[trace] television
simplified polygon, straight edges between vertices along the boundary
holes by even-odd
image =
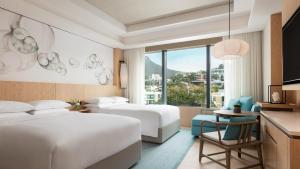
[[[298,9],[289,20],[285,25],[283,28],[283,83],[284,85],[293,84],[300,84],[300,8],[298,8]]]

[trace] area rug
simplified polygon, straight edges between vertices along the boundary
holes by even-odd
[[[162,144],[156,144],[144,142],[142,144],[142,156],[140,161],[134,166],[130,169],[176,169],[179,165],[194,142],[194,138],[191,134],[191,130],[184,129],[179,132],[164,143]]]

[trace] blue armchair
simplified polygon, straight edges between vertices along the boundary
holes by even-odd
[[[253,100],[251,96],[243,96],[237,99],[231,99],[228,105],[224,106],[223,109],[232,110],[234,105],[237,104],[241,105],[241,109],[245,111],[247,111],[260,112],[261,108],[259,105],[253,103]],[[192,135],[197,136],[198,136],[201,134],[201,130],[200,128],[202,121],[209,121],[216,120],[216,116],[214,115],[204,115],[198,114],[200,115],[196,115],[192,120]],[[203,126],[204,128],[203,132],[212,132],[216,131],[216,129],[214,125],[209,123],[207,123]],[[219,118],[220,122],[228,122],[231,120],[228,118]],[[222,126],[224,127],[220,129],[225,129],[226,127],[227,126]],[[256,129],[254,129],[254,132],[256,132]]]

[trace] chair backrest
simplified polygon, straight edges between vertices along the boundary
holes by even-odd
[[[256,120],[256,116],[247,116],[243,117],[232,117],[229,122],[226,128],[225,133],[223,137],[223,140],[238,140],[238,142],[239,144],[241,140],[244,142],[249,142],[251,141],[252,133],[252,129],[253,129],[256,124],[257,126],[258,121]]]

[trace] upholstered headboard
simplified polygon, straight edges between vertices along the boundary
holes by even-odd
[[[52,99],[66,100],[75,99],[79,99],[81,100],[94,97],[105,96],[110,96],[119,95],[122,93],[118,87],[110,85],[100,86],[102,85],[96,85],[74,84],[70,84],[48,83],[30,82],[0,81],[0,100],[10,100],[27,102],[35,100]]]

